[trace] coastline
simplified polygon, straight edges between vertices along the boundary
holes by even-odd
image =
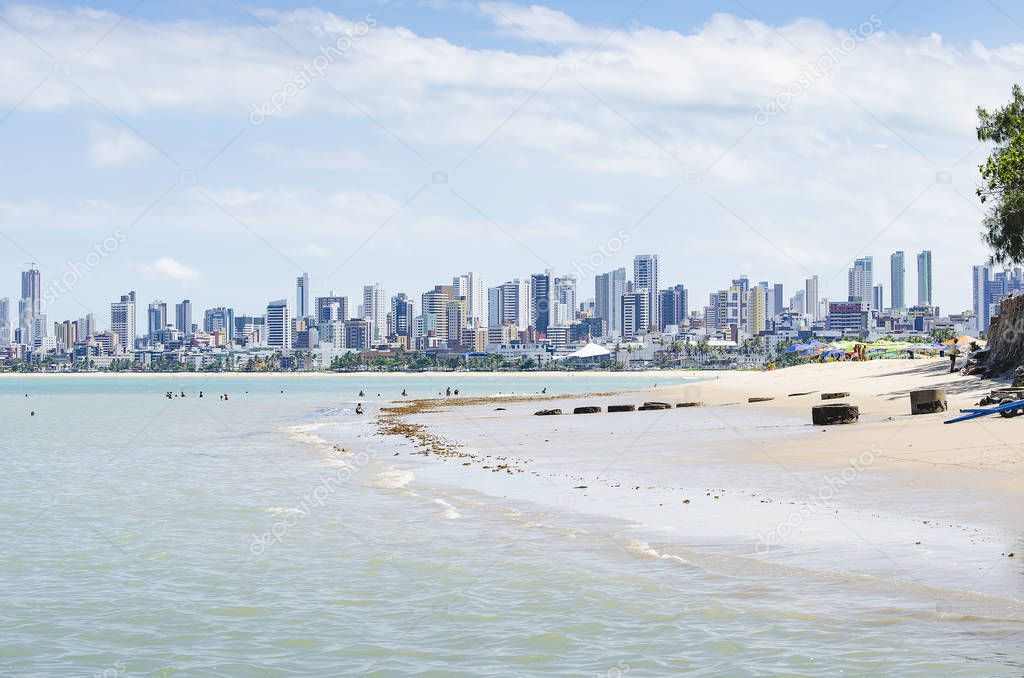
[[[193,371],[171,372],[22,372],[0,372],[0,379],[12,377],[50,378],[59,377],[139,378],[154,377],[233,378],[243,377],[264,378],[281,377],[342,378],[439,378],[446,375],[454,375],[460,378],[508,378],[550,375],[554,378],[608,378],[620,375],[625,378],[665,375],[669,378],[677,378],[683,375],[694,375],[711,374],[711,371],[683,370],[563,371],[500,371],[496,372],[457,370],[452,371],[399,372],[395,371],[334,372],[328,371],[265,372],[199,372]]]
[[[393,462],[406,472],[409,485],[437,490],[458,509],[460,500],[483,497],[499,506],[533,505],[538,512],[617,526],[612,532],[648,557],[694,562],[726,558],[748,567],[778,567],[832,577],[867,577],[897,590],[906,586],[952,601],[978,615],[995,608],[1012,619],[1024,622],[1024,591],[1020,579],[1021,538],[1018,519],[1024,503],[1018,490],[1024,445],[1014,442],[1019,421],[998,418],[948,426],[941,423],[960,407],[970,406],[999,382],[949,374],[946,360],[819,364],[762,373],[704,372],[705,382],[613,394],[545,398],[544,408],[623,403],[702,401],[703,407],[628,413],[535,417],[538,400],[496,401],[466,405],[447,401],[398,418],[434,437],[424,450],[403,441],[403,451]],[[844,401],[861,407],[859,424],[814,428],[809,414],[823,391],[849,391]],[[910,416],[908,394],[912,388],[947,388],[950,413]],[[749,397],[775,398],[748,404]]]

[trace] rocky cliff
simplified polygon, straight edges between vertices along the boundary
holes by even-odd
[[[993,376],[1006,373],[1024,364],[1024,294],[1005,299],[1001,302],[999,315],[992,318],[989,331],[989,354],[986,365],[989,374]]]

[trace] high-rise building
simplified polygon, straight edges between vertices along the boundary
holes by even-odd
[[[304,318],[309,315],[310,305],[309,307],[310,282],[308,273],[304,272],[301,276],[297,277],[296,282],[296,312],[298,318]]]
[[[819,287],[819,280],[817,275],[814,275],[805,281],[804,308],[804,313],[810,316],[813,321],[818,321],[822,320],[822,315],[820,306]]]
[[[746,326],[745,330],[750,336],[755,337],[766,330],[767,285],[757,285],[749,289],[748,296]]]
[[[551,320],[552,325],[567,327],[576,320],[577,310],[577,299],[576,278],[571,275],[554,277],[553,301],[554,305]]]
[[[0,299],[0,348],[5,348],[10,346],[12,337],[11,335],[10,312],[10,302],[8,297],[4,297]]]
[[[680,284],[662,291],[660,295],[660,307],[662,315],[660,325],[663,330],[670,326],[682,327],[687,323],[688,307],[688,295],[685,286]]]
[[[531,324],[535,327],[537,332],[542,335],[546,334],[548,327],[554,324],[552,315],[554,310],[554,283],[552,271],[548,269],[544,273],[531,275],[531,297],[530,312]]]
[[[414,310],[414,302],[404,293],[400,293],[391,298],[391,313],[390,315],[393,335],[401,337],[412,337]]]
[[[807,313],[805,306],[805,297],[806,291],[803,289],[799,289],[790,300],[790,311],[794,313],[803,314]]]
[[[868,256],[855,260],[848,273],[848,301],[859,301],[869,304],[873,301],[873,257]]]
[[[609,336],[618,337],[622,335],[621,320],[621,305],[622,297],[626,292],[626,282],[627,278],[625,267],[595,276],[595,316],[604,320],[606,325],[606,330]]]
[[[193,333],[192,324],[192,304],[190,300],[186,299],[175,305],[175,327],[183,336],[187,336]]]
[[[622,298],[621,313],[622,339],[626,341],[634,341],[638,337],[646,334],[650,324],[650,311],[648,305],[649,297],[646,290],[638,292],[625,294]]]
[[[991,278],[989,266],[984,265],[977,265],[972,268],[972,291],[973,311],[977,319],[978,332],[987,332],[990,324],[991,316]]]
[[[884,304],[884,289],[883,285],[879,284],[873,287],[872,304],[872,308],[879,311],[883,310]]]
[[[517,331],[526,331],[530,324],[530,307],[531,303],[530,280],[515,279],[488,290],[488,317],[487,321],[489,327],[500,327],[507,324],[515,325]]]
[[[905,253],[902,251],[895,251],[890,258],[891,308],[895,311],[900,311],[905,310],[906,306],[905,287]]]
[[[453,286],[455,290],[455,295],[459,297],[466,297],[467,303],[467,325],[481,325],[487,322],[487,298],[483,279],[472,272],[453,277]]]
[[[932,252],[929,250],[924,250],[917,255],[918,291],[918,306],[933,306],[933,283]]]
[[[267,346],[289,351],[292,347],[292,327],[290,303],[286,298],[269,302],[266,310],[265,323],[267,337],[266,340]]]
[[[131,352],[135,349],[136,331],[136,294],[134,290],[125,295],[121,295],[119,302],[111,303],[110,324],[111,331],[118,337],[120,348],[127,352]]]
[[[205,310],[203,328],[206,333],[222,332],[227,340],[233,340],[235,327],[234,316],[234,309],[227,307],[218,307]]]
[[[92,313],[88,313],[77,321],[76,334],[79,340],[85,341],[97,334],[97,329],[94,315]]]
[[[661,316],[659,306],[659,276],[658,255],[637,255],[634,259],[634,275],[633,279],[634,293],[644,292],[648,295],[649,322],[656,325],[660,320]]]
[[[784,288],[782,283],[777,283],[773,285],[772,296],[772,302],[770,305],[770,312],[773,318],[783,313],[785,308]]]
[[[436,337],[443,341],[448,340],[447,331],[448,326],[446,314],[448,302],[456,297],[454,286],[438,285],[421,295],[421,313],[434,316],[430,322],[434,323]]]
[[[369,348],[371,344],[371,324],[368,320],[362,319],[353,319],[345,321],[344,325],[345,339],[345,347],[353,349],[362,350]]]
[[[349,302],[348,297],[335,295],[332,290],[328,296],[315,298],[315,319],[319,323],[349,320]]]
[[[40,315],[42,298],[41,279],[40,271],[33,266],[28,270],[21,273],[21,297],[19,303],[19,327],[22,343],[33,345],[32,329],[36,318]]]
[[[363,316],[370,322],[371,342],[385,341],[387,329],[388,300],[383,286],[380,282],[365,286],[363,292]]]
[[[167,304],[160,300],[156,300],[149,304],[147,314],[147,336],[149,341],[153,342],[157,333],[165,328],[167,324]]]

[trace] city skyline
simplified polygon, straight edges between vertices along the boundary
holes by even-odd
[[[628,17],[613,3],[483,4],[402,2],[333,14],[268,1],[249,14],[233,8],[183,8],[182,15],[144,5],[125,17],[112,2],[91,3],[100,11],[0,5],[0,54],[9,67],[0,137],[22,164],[3,173],[0,270],[18,270],[34,259],[50,280],[78,270],[75,289],[50,312],[66,317],[105,307],[110,291],[130,279],[142,297],[191,298],[199,308],[233,302],[251,310],[281,294],[284,281],[308,271],[316,294],[342,288],[353,299],[365,284],[386,277],[388,289],[417,289],[433,270],[475,270],[487,280],[511,279],[537,269],[572,273],[629,268],[634,254],[661,252],[660,277],[691,282],[694,299],[714,291],[717,270],[745,271],[792,287],[817,274],[823,296],[838,297],[850,262],[870,252],[935,251],[934,296],[948,308],[970,308],[973,301],[960,273],[987,257],[978,234],[981,212],[974,193],[985,148],[976,143],[974,107],[1002,102],[1019,41],[996,10],[924,12],[920,3],[908,1],[872,12],[763,2],[729,13],[702,2],[683,8],[644,6]],[[727,63],[729,54],[757,68],[740,78],[713,71],[668,80],[652,63],[686,74],[688,63]],[[326,68],[293,97],[284,90],[297,70],[325,52],[332,56]],[[422,56],[422,89],[406,90],[402,54]],[[215,47],[232,40],[265,66],[259,73]],[[139,64],[112,81],[106,65],[128,52]],[[959,86],[962,96],[950,98],[922,86],[940,77]],[[825,77],[801,78],[822,54],[837,61]],[[168,81],[184,62],[209,77]],[[884,96],[869,84],[881,69],[893,84]],[[628,84],[614,77],[612,62],[626,65],[636,75]],[[159,49],[135,50],[143,36],[158,36]],[[479,71],[497,74],[484,88],[474,80]],[[0,295],[15,299],[18,291],[4,285]],[[383,277],[379,262],[394,264]]]

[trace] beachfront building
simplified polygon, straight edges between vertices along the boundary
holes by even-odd
[[[623,295],[621,305],[621,315],[622,339],[626,341],[634,341],[639,337],[645,335],[650,325],[649,296],[645,289],[634,293]]]
[[[831,302],[826,320],[827,330],[838,331],[845,333],[864,333],[868,331],[869,323],[869,312],[868,305],[860,300],[843,302]]]
[[[860,301],[870,305],[873,299],[873,257],[867,256],[855,260],[853,265],[848,272],[848,301]]]
[[[925,250],[917,255],[918,289],[918,306],[931,306],[933,297],[932,252],[929,250]]]
[[[819,280],[817,275],[812,275],[812,277],[805,280],[804,306],[805,308],[804,312],[811,318],[812,322],[822,320],[819,291]]]
[[[184,299],[183,301],[175,305],[175,327],[182,335],[186,336],[192,334],[193,330],[192,319],[192,302],[188,299]]]
[[[8,348],[11,344],[10,302],[8,297],[0,298],[0,348]]]
[[[344,325],[345,337],[345,348],[360,350],[364,350],[369,348],[371,343],[371,333],[372,329],[370,321],[363,319],[354,319],[345,321]]]
[[[900,311],[904,310],[906,306],[905,295],[905,253],[902,251],[896,251],[890,257],[890,289],[891,309],[894,311]]]
[[[472,271],[465,274],[454,276],[452,285],[456,296],[466,298],[466,325],[474,326],[488,322],[487,294],[483,279]]]
[[[292,325],[290,304],[287,298],[269,302],[266,311],[265,321],[267,338],[266,342],[268,347],[284,350],[290,350],[293,344],[292,337]]]
[[[152,343],[157,332],[165,328],[167,324],[167,304],[159,300],[155,300],[149,304],[147,311],[147,334],[148,340]]]
[[[218,332],[224,333],[226,337],[229,341],[233,339],[235,326],[234,317],[234,309],[227,307],[214,307],[216,308],[207,309],[204,313],[203,331],[212,335]]]
[[[310,285],[310,281],[308,273],[304,272],[301,276],[297,277],[296,282],[296,305],[295,310],[298,318],[304,318],[309,315],[310,307],[309,303]]]
[[[682,327],[686,322],[688,314],[688,299],[686,287],[680,284],[660,292],[660,300],[661,317],[659,325],[663,329],[673,326]]]
[[[414,310],[414,302],[404,293],[399,293],[391,298],[391,312],[389,315],[389,336],[402,337],[412,337]]]
[[[118,338],[121,349],[125,351],[131,351],[135,348],[136,332],[136,294],[134,290],[125,295],[121,296],[119,301],[111,304],[110,319],[110,329]]]
[[[488,314],[487,323],[488,327],[497,327],[510,323],[515,325],[519,331],[524,331],[530,326],[530,309],[531,297],[529,280],[514,279],[488,290]]]
[[[751,288],[748,293],[748,305],[747,320],[745,330],[748,335],[755,337],[759,335],[767,329],[766,325],[767,291],[766,286],[758,285]]]
[[[660,321],[659,276],[659,264],[658,255],[637,255],[634,259],[633,293],[644,293],[648,296],[647,306],[649,310],[648,321],[653,328],[660,329],[657,325]]]
[[[621,300],[626,291],[627,280],[625,267],[595,276],[595,301],[594,316],[605,321],[607,335],[613,338],[620,337],[622,333],[621,322]]]
[[[435,336],[442,342],[447,341],[447,305],[449,301],[455,298],[455,291],[453,286],[437,285],[434,289],[421,294],[421,309],[423,314],[433,315],[435,319]]]
[[[388,302],[383,285],[379,282],[365,286],[363,292],[363,317],[369,321],[371,326],[371,341],[375,343],[384,341],[387,333],[387,324]]]
[[[561,326],[568,326],[576,319],[577,309],[577,293],[576,278],[571,275],[554,277],[553,286],[553,310],[551,324]]]
[[[547,269],[544,273],[531,275],[530,316],[531,324],[535,327],[538,333],[542,335],[546,333],[549,326],[553,324],[553,314],[555,302],[554,295],[554,277],[551,269]]]

